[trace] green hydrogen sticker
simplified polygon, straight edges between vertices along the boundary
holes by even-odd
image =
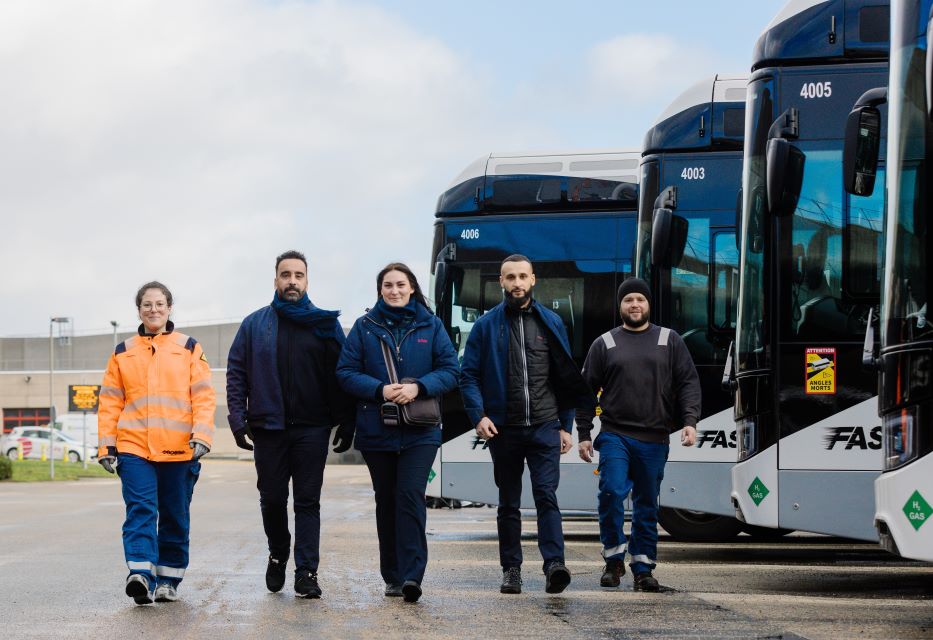
[[[749,494],[756,506],[759,506],[761,503],[770,492],[761,480],[757,476],[747,490]]]
[[[433,468],[429,471],[428,478],[428,483],[432,482],[435,477],[436,477],[436,473]]]
[[[903,507],[903,511],[916,531],[928,520],[933,512],[933,508],[916,489]]]

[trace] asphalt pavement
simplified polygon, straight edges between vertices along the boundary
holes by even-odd
[[[291,576],[280,594],[268,594],[264,585],[266,554],[252,464],[240,461],[206,461],[192,504],[191,562],[176,603],[136,606],[122,593],[126,573],[120,540],[123,508],[118,482],[107,479],[52,483],[0,483],[0,629],[5,638],[195,638],[587,638],[933,638],[933,565],[904,561],[870,545],[817,536],[795,535],[775,543],[757,543],[743,537],[729,544],[678,543],[662,535],[656,575],[667,590],[658,594],[635,593],[628,573],[619,589],[601,589],[598,584],[602,565],[595,518],[565,518],[567,561],[574,581],[562,595],[546,595],[535,539],[534,514],[524,517],[524,592],[519,595],[500,595],[494,508],[429,510],[429,562],[422,601],[412,604],[385,597],[379,572],[372,492],[365,466],[339,465],[328,466],[322,503],[322,561],[319,575],[324,594],[321,600],[295,599]]]

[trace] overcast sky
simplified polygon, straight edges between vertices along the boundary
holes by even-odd
[[[781,0],[536,1],[476,0],[455,3],[420,0],[349,1],[171,0],[11,0],[0,3],[0,213],[0,335],[47,334],[49,316],[71,316],[75,333],[109,332],[112,319],[125,331],[138,325],[133,300],[138,285],[157,278],[174,290],[176,323],[239,319],[272,299],[275,255],[294,247],[308,256],[311,300],[323,308],[341,308],[347,325],[375,300],[375,274],[390,259],[408,262],[427,286],[434,209],[438,196],[467,164],[488,152],[640,147],[645,131],[679,92],[706,75],[748,71],[754,40],[785,3]]]

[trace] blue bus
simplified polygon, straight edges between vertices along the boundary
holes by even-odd
[[[878,104],[888,100],[887,180],[885,269],[881,295],[880,350],[875,351],[874,326],[868,326],[864,357],[865,364],[879,372],[878,410],[882,421],[883,469],[875,484],[875,526],[883,548],[908,558],[933,561],[933,467],[933,388],[929,374],[933,365],[933,327],[928,316],[929,283],[933,281],[928,256],[933,249],[928,228],[931,210],[929,187],[933,182],[933,166],[930,161],[933,144],[933,78],[929,76],[932,0],[892,0],[890,75],[886,94],[880,88],[863,94],[850,116],[846,142],[845,184],[848,191],[867,197],[877,188],[876,184],[882,117]]]
[[[843,191],[842,156],[846,115],[864,91],[888,82],[889,10],[888,0],[797,0],[789,3],[763,32],[756,44],[746,103],[738,318],[731,383],[734,389],[738,460],[732,471],[732,498],[738,517],[749,524],[875,540],[873,484],[881,469],[881,428],[876,415],[877,381],[861,364],[862,343],[872,310],[880,304],[883,192],[868,196],[848,195]]]
[[[743,529],[730,500],[732,467],[736,457],[736,438],[731,394],[721,387],[722,372],[730,342],[734,339],[736,301],[738,290],[738,244],[736,240],[737,199],[741,183],[747,76],[716,76],[699,81],[674,100],[645,135],[640,173],[636,274],[649,282],[653,294],[652,321],[677,331],[685,339],[699,374],[702,388],[702,410],[696,446],[689,448],[680,446],[680,432],[672,434],[669,460],[662,483],[660,521],[665,530],[678,539],[717,540],[732,538]]]
[[[532,259],[536,276],[535,299],[560,315],[568,331],[573,356],[581,367],[591,342],[616,324],[615,292],[622,280],[633,272],[639,150],[527,154],[490,154],[469,165],[439,198],[434,226],[432,288],[436,311],[448,330],[461,357],[475,319],[503,300],[498,280],[501,260],[518,252]],[[431,498],[495,504],[498,500],[489,453],[466,418],[458,391],[443,399],[443,441],[426,491]],[[574,451],[563,456],[558,500],[563,510],[596,510],[596,482],[593,465],[583,463]],[[534,507],[527,475],[522,508]]]

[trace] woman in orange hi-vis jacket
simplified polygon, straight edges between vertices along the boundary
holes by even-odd
[[[129,573],[124,591],[138,604],[175,601],[188,561],[191,498],[200,470],[200,458],[210,450],[214,428],[215,397],[209,365],[200,345],[192,338],[177,332],[169,318],[172,308],[172,293],[160,282],[143,284],[135,298],[141,323],[137,334],[116,347],[110,359],[100,392],[99,419],[99,462],[108,472],[119,474],[126,511],[122,540]]]

